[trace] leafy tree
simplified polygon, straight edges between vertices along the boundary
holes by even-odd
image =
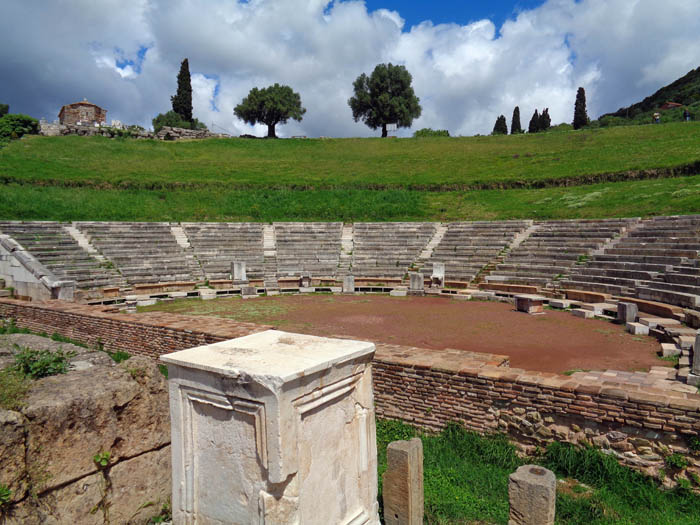
[[[507,135],[508,133],[507,124],[506,119],[504,115],[500,115],[497,119],[493,128],[492,135],[499,135],[497,134]]]
[[[518,134],[523,133],[520,120],[520,111],[518,106],[516,106],[513,111],[512,119],[511,124],[511,134]]]
[[[164,114],[157,115],[152,121],[154,132],[157,133],[165,126],[188,129],[207,129],[205,124],[200,122],[195,117],[191,122],[183,119],[181,115],[172,110]]]
[[[182,119],[189,122],[193,122],[192,97],[191,79],[189,70],[188,59],[186,58],[182,61],[177,80],[178,84],[177,93],[171,97],[172,108],[174,112],[180,115]]]
[[[586,108],[586,98],[585,91],[583,87],[579,87],[577,92],[574,111],[573,128],[576,130],[588,125],[589,121]]]
[[[528,129],[528,133],[535,133],[539,131],[539,129],[540,119],[538,110],[536,109],[529,123]]]
[[[548,112],[548,108],[545,108],[539,117],[538,131],[547,131],[551,126],[551,119]]]
[[[276,138],[275,128],[276,124],[285,124],[289,118],[301,121],[306,109],[302,107],[300,95],[294,92],[290,86],[275,84],[266,88],[253,88],[240,104],[235,107],[234,115],[252,125],[259,123],[266,124],[268,128],[267,138]]]
[[[422,109],[411,85],[412,77],[403,65],[377,64],[369,78],[364,72],[353,82],[354,96],[348,100],[355,122],[361,120],[372,129],[382,128],[382,137],[387,137],[387,124],[396,123],[398,127],[410,127],[414,119],[420,117]]]
[[[0,104],[0,117],[2,117],[7,114],[9,113],[9,105],[7,104]]]

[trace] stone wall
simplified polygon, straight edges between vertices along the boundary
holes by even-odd
[[[597,381],[577,381],[565,376],[500,367],[464,368],[451,367],[443,360],[437,368],[422,358],[413,364],[405,359],[400,363],[388,360],[374,359],[374,387],[377,414],[381,417],[406,421],[414,425],[436,431],[452,421],[462,421],[468,429],[483,433],[505,432],[517,441],[523,451],[528,452],[553,440],[597,446],[616,456],[621,462],[655,475],[665,466],[664,457],[675,452],[686,456],[692,473],[700,474],[700,451],[689,450],[688,438],[700,435],[700,395],[623,385],[610,386]]]
[[[2,523],[9,525],[33,523],[76,523],[88,525],[115,523],[145,523],[150,516],[155,516],[171,494],[170,428],[167,383],[151,359],[140,357],[133,357],[119,365],[109,362],[34,381],[23,408],[19,411],[0,410],[0,483],[12,490],[10,502],[2,507]],[[107,464],[103,467],[96,465],[94,455],[109,452]]]
[[[112,351],[123,350],[131,354],[155,358],[166,353],[235,338],[270,329],[270,326],[219,319],[161,313],[141,314],[137,315],[114,313],[110,307],[94,307],[59,301],[43,303],[27,303],[22,301],[1,299],[0,304],[0,318],[14,319],[17,325],[37,332],[56,333],[92,345],[101,345],[106,350]]]
[[[229,135],[211,132],[207,130],[193,130],[181,128],[167,127],[163,127],[157,134],[151,131],[144,130],[134,131],[129,130],[125,131],[108,126],[103,126],[68,124],[58,124],[45,122],[41,122],[40,134],[46,136],[76,135],[83,136],[104,136],[110,138],[121,136],[126,136],[138,139],[151,139],[168,140],[191,139],[218,138],[227,138]]]
[[[381,417],[399,419],[436,432],[451,421],[463,421],[467,428],[483,433],[506,432],[527,452],[554,440],[595,445],[616,456],[621,462],[653,474],[665,467],[664,457],[675,452],[686,456],[692,472],[700,475],[700,454],[689,449],[688,438],[700,435],[700,395],[592,380],[575,380],[566,376],[508,368],[506,355],[495,360],[457,359],[451,350],[392,349],[391,345],[378,345],[374,363],[374,388],[377,413]],[[177,350],[233,338],[263,330],[269,327],[221,319],[160,313],[134,315],[111,313],[109,307],[93,307],[57,301],[36,304],[0,299],[0,318],[14,318],[18,325],[38,331],[54,332],[91,343],[102,342],[106,348],[152,357]]]

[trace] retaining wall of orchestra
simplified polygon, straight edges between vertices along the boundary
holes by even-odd
[[[665,481],[670,484],[678,477],[694,478],[690,474],[700,475],[700,450],[694,450],[700,442],[700,395],[596,380],[575,380],[567,376],[523,370],[474,362],[473,366],[462,362],[453,366],[437,350],[425,350],[411,357],[392,358],[389,354],[378,352],[374,362],[374,391],[377,414],[381,417],[399,419],[430,430],[439,430],[451,421],[461,421],[470,429],[483,433],[506,432],[527,452],[554,440],[597,446],[614,455],[622,462],[656,476],[661,469],[668,470],[664,457],[676,452],[686,457],[689,468],[675,472],[666,472]],[[58,301],[35,303],[0,299],[0,318],[13,318],[18,326],[37,331],[53,332],[92,344],[102,343],[107,350],[121,350],[154,358],[172,351],[233,338],[271,328],[265,326],[219,319],[160,313],[135,315],[111,313],[109,307],[94,307]]]

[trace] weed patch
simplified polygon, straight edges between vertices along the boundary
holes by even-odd
[[[75,352],[66,352],[59,350],[53,352],[48,350],[37,350],[26,348],[22,348],[15,345],[18,351],[15,355],[15,369],[30,379],[37,379],[53,375],[62,374],[68,372],[69,359],[75,356]]]
[[[25,405],[24,400],[30,388],[30,382],[26,376],[12,366],[4,369],[0,370],[0,409],[18,411]]]

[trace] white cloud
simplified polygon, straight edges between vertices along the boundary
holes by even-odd
[[[651,0],[550,0],[537,9],[522,12],[499,28],[486,19],[466,25],[422,23],[408,29],[399,11],[379,10],[368,14],[363,1],[291,0],[251,0],[245,3],[228,0],[67,0],[61,3],[32,0],[4,1],[0,30],[0,101],[11,104],[11,110],[54,119],[61,105],[85,98],[108,108],[110,118],[149,125],[152,117],[169,109],[181,59],[188,56],[192,75],[194,113],[200,120],[235,133],[265,133],[264,126],[249,127],[233,117],[232,110],[252,87],[284,82],[300,93],[307,111],[302,122],[292,121],[278,130],[279,135],[336,136],[377,135],[360,123],[354,123],[347,105],[354,79],[362,72],[370,72],[378,62],[404,63],[413,76],[424,114],[412,126],[448,129],[453,134],[489,133],[499,113],[510,119],[513,107],[519,104],[524,127],[535,108],[549,107],[554,123],[571,120],[576,88],[582,84],[587,90],[589,114],[594,117],[645,97],[698,65],[700,4],[695,0],[667,0],[662,8]]]

